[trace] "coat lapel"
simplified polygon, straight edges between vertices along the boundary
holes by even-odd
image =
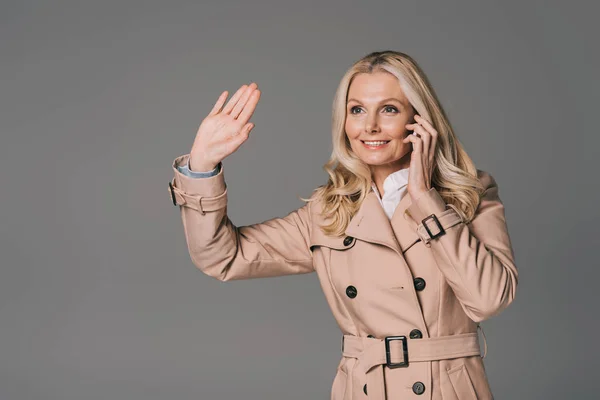
[[[384,245],[392,249],[401,254],[419,240],[414,222],[404,215],[405,210],[411,203],[410,197],[408,193],[404,195],[394,212],[390,221],[380,203],[376,193],[371,190],[359,209],[350,221],[345,232],[348,235],[361,240]]]
[[[410,195],[406,193],[395,210],[390,223],[397,239],[398,240],[403,252],[406,252],[412,245],[421,240],[417,234],[417,225],[412,218],[405,214],[408,207],[412,204]]]

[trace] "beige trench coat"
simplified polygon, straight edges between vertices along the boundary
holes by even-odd
[[[404,196],[390,221],[372,190],[341,237],[327,237],[317,226],[325,222],[318,214],[319,202],[307,203],[285,216],[246,226],[235,226],[227,216],[227,189],[224,179],[224,168],[214,177],[195,179],[181,174],[176,167],[187,162],[189,153],[176,158],[172,165],[175,176],[169,184],[169,191],[175,204],[179,205],[191,261],[204,273],[221,281],[268,277],[316,272],[328,303],[343,334],[343,351],[332,385],[331,400],[390,399],[472,400],[493,398],[484,368],[477,329],[480,322],[497,314],[514,300],[518,275],[497,184],[489,173],[479,170],[479,177],[487,189],[471,223],[467,225],[462,222],[453,208],[447,205],[434,187],[412,204],[409,194]]]

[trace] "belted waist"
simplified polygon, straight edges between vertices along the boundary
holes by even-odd
[[[368,399],[386,400],[383,365],[392,368],[408,367],[413,362],[421,362],[472,356],[481,354],[477,332],[438,337],[411,339],[405,336],[389,336],[382,339],[349,335],[343,335],[342,353],[344,357],[352,357],[358,360],[352,372],[353,386],[353,398],[357,398],[365,375],[368,389]]]

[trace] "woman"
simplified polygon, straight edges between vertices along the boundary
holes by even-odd
[[[223,281],[316,272],[327,300],[343,334],[342,356],[332,386],[331,399],[492,399],[477,335],[478,324],[505,309],[514,299],[518,276],[497,183],[489,173],[477,169],[458,141],[424,73],[410,56],[397,51],[372,52],[355,63],[344,75],[335,95],[333,110],[333,152],[325,168],[330,177],[328,183],[317,188],[303,206],[285,216],[246,226],[235,226],[226,215],[227,193],[221,161],[246,141],[254,124],[248,122],[261,95],[255,83],[240,88],[223,108],[227,93],[223,92],[199,128],[191,153],[176,158],[172,164],[175,176],[169,186],[174,204],[179,205],[189,251],[194,264],[207,275]]]

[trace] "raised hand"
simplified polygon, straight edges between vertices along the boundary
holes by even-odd
[[[431,188],[432,173],[434,164],[434,158],[438,135],[438,133],[431,123],[417,114],[415,114],[415,123],[406,125],[407,128],[415,131],[402,140],[405,143],[412,142],[413,146],[409,168],[409,176],[408,180],[407,191],[414,202],[423,194]]]
[[[227,91],[222,92],[211,111],[202,122],[199,128],[190,153],[190,169],[196,171],[206,171],[214,169],[218,163],[238,149],[247,139],[255,123],[248,122],[254,111],[261,94],[254,82],[249,85],[242,85],[223,108],[227,95]]]

